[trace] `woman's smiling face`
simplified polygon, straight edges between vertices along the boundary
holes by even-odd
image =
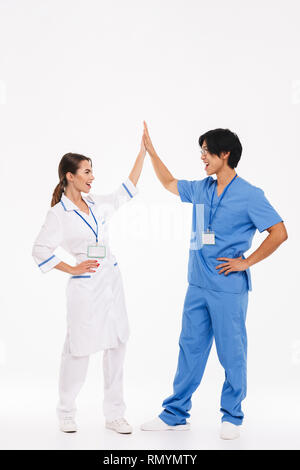
[[[75,174],[68,172],[66,176],[68,183],[73,185],[75,189],[81,192],[87,193],[91,190],[91,186],[92,182],[95,178],[93,175],[91,163],[87,160],[82,160]]]

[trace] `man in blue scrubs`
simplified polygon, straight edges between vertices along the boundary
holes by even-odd
[[[192,394],[200,384],[214,337],[219,360],[225,371],[225,380],[222,391],[221,400],[222,423],[220,436],[224,439],[234,439],[239,437],[239,429],[244,417],[240,404],[246,395],[246,377],[247,339],[245,323],[248,300],[248,291],[252,291],[249,267],[262,260],[274,252],[288,236],[282,219],[266,198],[262,190],[254,186],[238,175],[235,170],[241,157],[242,146],[237,135],[227,129],[216,129],[205,133],[199,139],[203,161],[207,177],[201,180],[189,181],[175,179],[157,155],[152,143],[145,123],[143,139],[158,178],[166,189],[179,196],[181,201],[193,204],[193,217],[188,272],[188,287],[185,299],[179,343],[180,349],[177,369],[173,385],[173,394],[164,400],[162,413],[153,420],[142,425],[141,430],[185,430],[190,428],[186,420],[190,415]],[[245,259],[244,254],[250,247],[256,228],[261,232],[267,230],[269,234],[258,249]],[[211,178],[215,174],[217,178]]]

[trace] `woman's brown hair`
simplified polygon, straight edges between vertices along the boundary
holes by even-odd
[[[69,172],[76,174],[81,162],[85,160],[89,161],[92,165],[92,160],[85,156],[79,154],[73,153],[66,153],[62,158],[59,164],[58,171],[59,178],[59,182],[55,188],[53,194],[51,203],[51,207],[58,203],[60,201],[65,188],[67,185],[67,181],[66,174]]]

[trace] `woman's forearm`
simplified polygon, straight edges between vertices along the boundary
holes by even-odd
[[[73,274],[72,269],[73,271],[74,267],[63,262],[59,262],[54,268],[60,270],[69,274]]]
[[[129,178],[134,185],[136,186],[138,181],[143,167],[145,156],[145,151],[141,150],[138,155],[135,162],[133,167],[130,173]]]

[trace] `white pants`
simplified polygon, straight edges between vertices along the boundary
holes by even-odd
[[[106,421],[111,421],[123,417],[126,408],[123,398],[123,367],[125,355],[126,344],[119,341],[118,348],[108,349],[103,351],[104,394],[103,410]],[[87,372],[89,360],[89,356],[77,357],[70,354],[68,335],[67,335],[62,353],[59,383],[59,402],[57,406],[57,413],[59,418],[69,416],[74,417],[76,412],[75,400],[84,383]]]

